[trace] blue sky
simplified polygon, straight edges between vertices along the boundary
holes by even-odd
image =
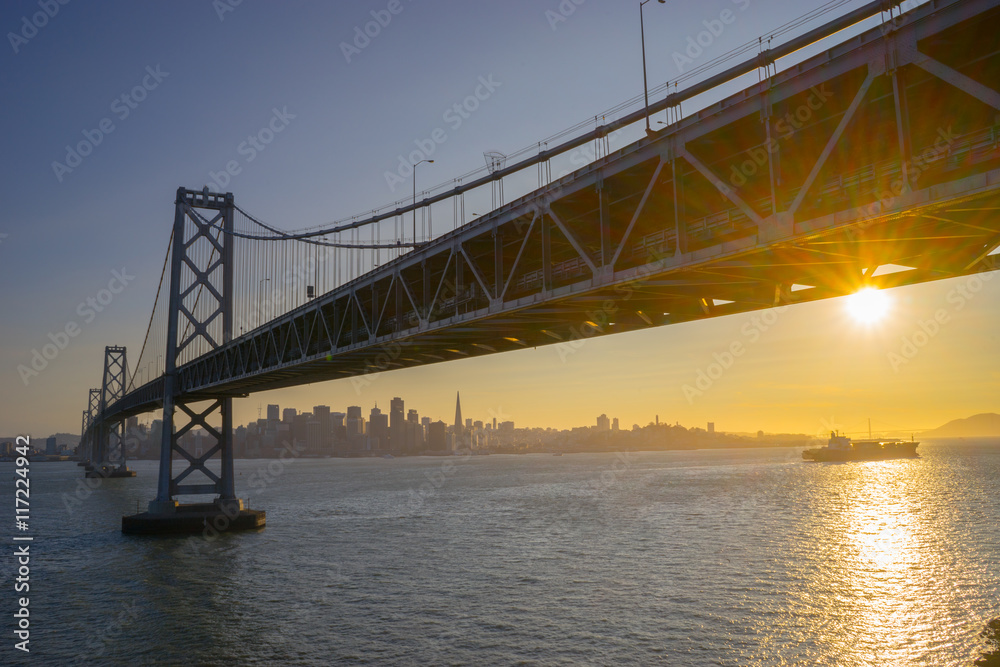
[[[181,0],[169,2],[7,2],[0,6],[2,113],[0,251],[0,375],[0,434],[77,431],[88,388],[99,383],[104,345],[121,344],[137,355],[149,316],[172,221],[172,201],[177,186],[201,188],[233,160],[241,167],[226,188],[246,210],[290,230],[360,214],[409,194],[409,184],[390,190],[384,174],[436,128],[446,128],[448,140],[436,148],[434,165],[421,165],[421,190],[482,166],[485,150],[514,152],[642,93],[637,1],[559,0],[299,2]],[[629,425],[659,418],[699,425],[712,418],[722,430],[784,429],[817,432],[824,418],[857,425],[872,411],[889,425],[922,427],[989,408],[989,399],[975,397],[996,387],[997,348],[984,332],[996,327],[1000,280],[985,284],[936,342],[904,369],[890,369],[884,358],[932,304],[945,302],[952,285],[944,283],[900,291],[897,328],[856,336],[839,325],[841,303],[813,304],[788,312],[702,401],[690,404],[679,391],[744,325],[743,319],[726,318],[591,341],[568,359],[551,348],[386,374],[359,393],[346,380],[240,400],[238,421],[255,417],[259,401],[299,407],[387,404],[394,394],[435,419],[453,414],[454,390],[462,390],[466,416],[504,415],[525,426],[586,424],[603,411]],[[645,6],[650,87],[677,77],[674,53],[725,10],[733,17],[696,65],[827,3],[797,2],[793,16],[779,0],[706,0]],[[948,373],[951,381],[971,388],[953,396],[943,392],[934,412],[914,415],[898,397]],[[72,322],[81,330],[45,369],[25,383],[16,369]],[[820,376],[843,369],[847,358],[879,368],[869,386],[842,391]],[[470,95],[484,78],[494,83],[489,97],[456,128],[445,123],[444,112]],[[278,113],[284,128],[252,159],[239,147]],[[90,320],[81,305],[108,287],[116,272],[124,273],[126,286]],[[977,352],[964,379],[943,370],[954,346]],[[86,140],[96,145],[70,172],[52,165],[67,162],[67,148]],[[368,43],[354,41],[359,30],[380,17],[385,24]],[[24,25],[47,7],[52,14],[34,31]],[[849,1],[827,18],[864,4]],[[817,317],[835,329],[815,331]]]

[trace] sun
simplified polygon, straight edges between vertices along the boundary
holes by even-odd
[[[882,320],[888,313],[890,305],[890,299],[884,292],[874,287],[865,287],[847,297],[847,310],[854,320],[861,324],[872,325]]]

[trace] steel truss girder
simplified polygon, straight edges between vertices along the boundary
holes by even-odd
[[[916,67],[995,107],[996,90],[950,75],[955,70],[917,51],[918,42],[1000,5],[999,0],[970,0],[957,3],[930,2],[907,14],[908,20],[887,33],[877,27],[634,143],[462,227],[228,343],[179,369],[177,383],[187,396],[209,397],[293,384],[300,371],[305,381],[367,372],[379,354],[394,345],[406,345],[406,353],[391,355],[384,368],[478,354],[484,344],[500,351],[499,336],[510,336],[511,350],[541,330],[541,341],[564,340],[589,299],[603,298],[623,287],[652,304],[640,313],[647,325],[667,323],[667,308],[709,316],[760,307],[762,303],[805,301],[835,292],[815,276],[813,291],[790,292],[796,274],[780,266],[754,276],[742,302],[717,306],[704,293],[656,282],[681,281],[703,291],[716,288],[699,282],[694,276],[725,266],[751,275],[751,267],[739,265],[744,258],[797,252],[805,276],[825,270],[853,272],[875,239],[865,238],[891,221],[895,225],[917,217],[948,216],[941,208],[965,200],[996,197],[1000,190],[1000,172],[956,173],[948,181],[925,187],[912,187],[888,203],[874,197],[812,218],[803,213],[811,186],[825,182],[819,175],[847,128],[871,102],[872,83],[892,75],[899,166],[906,182],[907,142],[912,139],[905,125],[905,89],[895,78],[902,67]],[[770,216],[757,213],[759,203],[732,185],[692,145],[716,131],[756,115],[767,118],[774,108],[829,82],[859,72],[858,86],[837,91],[845,101],[814,153],[804,157],[800,183],[775,185],[773,156],[768,156]],[[731,204],[730,210],[749,221],[750,235],[715,239],[699,247],[694,238],[694,218],[684,210],[686,193],[706,184]],[[645,174],[631,195],[637,203],[620,223],[626,229],[611,246],[604,245],[603,193],[610,179],[627,172]],[[916,282],[994,265],[994,258],[985,257],[993,235],[986,229],[974,253],[959,256],[957,265],[929,268],[914,256]],[[480,289],[484,298],[468,311],[437,310],[450,271],[465,272],[455,286]],[[656,213],[668,244],[638,263],[621,261],[642,241],[639,220]],[[542,277],[532,293],[514,290],[516,275],[536,247],[528,237],[539,228]],[[154,382],[128,405],[130,411],[168,393]],[[826,257],[823,244],[843,244],[855,240],[854,252],[807,263],[805,258]],[[566,203],[575,199],[600,202],[577,220],[567,214]],[[569,279],[555,280],[557,266],[570,260],[584,268]],[[601,224],[601,247],[596,249],[579,232]],[[375,285],[389,284],[380,308],[374,306]],[[646,210],[665,194],[671,209]],[[383,334],[382,323],[395,320],[400,326]],[[459,354],[441,349],[450,336]],[[436,265],[432,283],[422,267]],[[359,293],[372,293],[372,307]],[[660,316],[650,315],[653,307],[663,306]],[[407,323],[404,310],[416,315]],[[781,150],[794,150],[799,140]],[[735,145],[734,154],[749,147]],[[644,164],[655,171],[647,177]]]

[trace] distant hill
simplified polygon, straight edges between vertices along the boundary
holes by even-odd
[[[921,433],[921,437],[928,438],[969,437],[987,437],[1000,436],[1000,414],[992,413],[982,413],[967,418],[953,420],[935,429]]]

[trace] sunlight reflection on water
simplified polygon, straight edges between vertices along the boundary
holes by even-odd
[[[276,483],[254,494],[253,505],[268,509],[268,527],[261,532],[228,535],[193,549],[183,540],[125,538],[119,531],[120,515],[152,496],[156,463],[136,461],[137,479],[102,486],[70,516],[59,499],[79,481],[76,466],[38,466],[31,493],[42,551],[32,613],[48,620],[37,629],[38,660],[55,665],[91,649],[94,635],[134,602],[134,617],[102,646],[97,664],[481,664],[856,665],[968,666],[977,654],[980,631],[988,618],[1000,615],[1000,507],[994,485],[1000,474],[1000,448],[972,443],[921,444],[921,459],[839,464],[805,464],[792,449],[635,453],[621,466],[614,454],[473,457],[456,463],[433,493],[416,503],[412,492],[441,470],[442,461],[429,458],[382,460],[312,460],[291,464]],[[244,480],[262,462],[237,461]]]

